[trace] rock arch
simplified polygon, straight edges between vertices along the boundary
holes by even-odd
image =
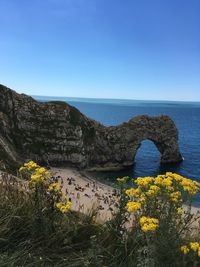
[[[45,103],[38,102],[32,98],[23,94],[18,94],[14,91],[0,84],[0,140],[4,140],[0,144],[0,159],[4,161],[6,166],[10,167],[11,163],[18,165],[27,159],[46,161],[54,165],[71,165],[80,168],[85,168],[99,170],[119,170],[133,165],[136,153],[142,141],[148,139],[154,142],[161,154],[161,162],[165,163],[178,162],[182,160],[178,143],[178,131],[173,121],[167,116],[150,117],[148,116],[138,116],[121,125],[106,127],[99,123],[84,116],[80,111],[64,102],[57,101]]]
[[[160,163],[174,163],[182,161],[182,157],[179,150],[178,137],[178,131],[174,123],[168,116],[164,116],[152,117],[145,115],[133,118],[129,121],[118,126],[110,127],[106,128],[103,142],[101,141],[96,143],[100,145],[94,149],[101,150],[103,155],[99,163],[99,170],[101,169],[120,169],[125,168],[134,164],[135,157],[138,150],[143,140],[149,140],[153,142],[157,148],[161,155]],[[99,144],[102,142],[104,145],[103,147]]]

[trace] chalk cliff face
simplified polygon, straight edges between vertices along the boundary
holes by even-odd
[[[93,170],[117,170],[125,168],[132,165],[138,148],[143,140],[148,139],[154,142],[161,155],[161,163],[167,163],[178,162],[182,160],[178,143],[178,131],[173,121],[167,116],[152,117],[146,116],[139,116],[134,118],[123,124],[116,126],[107,127],[85,116],[74,107],[69,105],[64,102],[51,102],[45,103],[37,102],[32,98],[23,94],[18,94],[14,91],[0,84],[0,163],[10,167],[17,166],[27,159],[32,159],[41,162],[48,162],[53,165],[75,166],[81,168],[85,168]]]

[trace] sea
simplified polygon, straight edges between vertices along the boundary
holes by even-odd
[[[134,178],[148,176],[154,176],[170,171],[178,173],[185,177],[200,181],[200,102],[159,101],[128,100],[116,99],[102,99],[82,98],[60,97],[32,96],[39,101],[46,101],[59,100],[64,101],[77,108],[83,113],[89,117],[107,126],[116,125],[125,122],[134,117],[140,115],[148,115],[152,116],[167,115],[171,117],[177,126],[179,133],[179,144],[181,153],[184,159],[182,163],[164,166],[160,165],[160,154],[153,142],[149,140],[143,141],[141,146],[137,152],[134,166],[125,171],[115,172],[93,173],[93,175],[105,180],[106,182],[111,183],[118,177],[129,176]]]

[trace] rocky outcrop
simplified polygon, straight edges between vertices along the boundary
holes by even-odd
[[[9,167],[21,164],[24,160],[31,159],[41,162],[48,162],[53,165],[67,165],[96,170],[118,170],[133,165],[135,156],[138,148],[143,140],[148,139],[154,143],[160,152],[162,163],[180,162],[182,159],[179,149],[178,140],[178,131],[173,121],[167,116],[152,117],[146,116],[139,116],[134,118],[123,124],[116,126],[107,127],[85,116],[74,107],[64,102],[57,101],[44,103],[38,102],[32,98],[23,94],[19,94],[12,90],[0,84],[0,162]]]

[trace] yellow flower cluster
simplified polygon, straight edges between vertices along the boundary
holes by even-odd
[[[50,192],[55,191],[53,192],[57,192],[61,190],[61,187],[59,183],[51,183],[48,188],[47,190]]]
[[[64,213],[68,212],[71,208],[72,202],[67,200],[67,197],[62,193],[62,189],[61,185],[57,182],[52,182],[54,183],[50,183],[47,189],[48,192],[51,193],[52,196],[54,200],[56,199],[55,207],[62,213]]]
[[[72,203],[73,202],[69,201],[64,202],[66,203],[60,202],[56,204],[56,208],[62,212],[63,213],[64,213],[68,212],[71,208]]]
[[[199,192],[200,190],[200,183],[187,178],[182,177],[181,175],[169,172],[167,172],[166,175],[160,176],[163,178],[161,179],[166,179],[171,180],[172,184],[173,184],[173,188],[182,189],[190,195],[193,196]]]
[[[177,213],[180,215],[182,215],[183,211],[183,209],[179,207],[178,209],[177,207]]]
[[[174,192],[170,194],[170,199],[171,201],[176,203],[180,201],[181,201],[181,194],[178,190],[177,192]]]
[[[45,177],[44,177],[41,175],[37,173],[36,173],[32,175],[31,178],[32,186],[34,184],[41,183],[45,182]]]
[[[36,172],[41,175],[47,175],[50,173],[43,167],[38,167],[37,169],[36,167]]]
[[[67,201],[67,197],[63,195],[61,186],[57,181],[56,183],[49,174],[49,172],[43,167],[41,167],[31,160],[30,162],[24,164],[24,166],[19,169],[20,172],[24,172],[29,175],[30,179],[29,184],[32,189],[42,185],[42,189],[46,191],[46,195],[52,199],[55,207],[60,211],[65,214],[71,207],[72,203],[69,201]]]
[[[182,194],[181,192],[185,191],[189,196],[193,196],[194,195],[198,192],[200,191],[200,183],[191,180],[183,177],[180,175],[174,173],[168,172],[164,175],[159,175],[155,178],[151,177],[145,177],[143,178],[139,177],[135,180],[136,188],[131,188],[126,190],[125,192],[129,197],[138,198],[140,203],[145,203],[145,201],[149,198],[155,198],[155,197],[159,199],[164,197],[168,199],[169,201],[180,204],[182,203]]]
[[[141,203],[137,202],[128,202],[127,204],[127,208],[129,212],[134,212],[141,208]]]
[[[153,182],[154,178],[152,177],[147,177],[141,178],[143,177],[138,177],[135,182],[139,187],[145,188],[149,187],[150,183]]]
[[[141,191],[141,189],[139,188],[134,189],[136,188],[131,188],[129,189],[128,189],[124,192],[129,196],[136,197],[136,198],[140,197]]]
[[[191,196],[193,196],[199,192],[200,184],[199,182],[193,181],[189,179],[183,178],[183,179],[180,184],[181,184],[182,188],[183,186],[184,191],[188,192]]]
[[[183,247],[182,245],[180,249],[183,254],[187,254],[188,253],[190,249],[185,245],[183,245]]]
[[[200,244],[197,242],[191,242],[190,245],[191,250],[193,250],[195,252],[199,251],[200,253],[199,249],[200,251]]]
[[[154,218],[153,218],[142,216],[140,219],[140,225],[143,232],[155,231],[159,226],[159,222],[158,219]]]
[[[127,176],[124,177],[115,179],[120,183],[126,183],[129,177]]]
[[[30,162],[24,163],[24,167],[23,165],[19,170],[19,172],[30,171],[32,171],[39,167],[39,165],[38,165],[34,162],[32,161],[28,161]]]
[[[156,194],[157,196],[160,190],[160,188],[156,185],[151,185],[149,189],[146,193],[146,196],[149,197],[154,197]]]
[[[190,250],[198,254],[197,255],[199,258],[200,256],[200,243],[196,242],[190,242],[190,244],[188,246],[186,245],[181,246],[180,250],[181,250],[183,254],[185,254],[189,253]]]
[[[127,204],[127,210],[130,212],[139,212],[138,215],[142,216],[140,219],[140,223],[142,231],[146,232],[150,231],[154,231],[158,228],[159,224],[158,219],[143,216],[145,214],[147,214],[147,210],[150,204],[153,203],[158,207],[157,211],[160,212],[163,206],[169,203],[169,207],[179,216],[179,221],[175,215],[174,218],[179,224],[181,215],[182,217],[183,211],[182,206],[184,197],[190,198],[200,191],[200,183],[191,180],[183,177],[180,175],[171,172],[167,172],[167,173],[163,175],[159,175],[155,178],[151,177],[139,177],[134,181],[135,187],[125,190],[125,194],[130,198]],[[187,250],[183,248],[183,252]]]
[[[46,171],[46,169],[42,167],[37,167],[35,170],[34,174],[32,175],[31,176],[31,182],[34,184],[41,183],[43,183],[48,180],[47,176],[49,173],[50,172]]]
[[[32,186],[38,183],[44,183],[47,179],[47,175],[50,173],[43,167],[41,167],[34,162],[32,161],[28,161],[30,162],[24,163],[24,165],[19,170],[19,172],[26,172],[31,174],[31,178],[30,185]]]

